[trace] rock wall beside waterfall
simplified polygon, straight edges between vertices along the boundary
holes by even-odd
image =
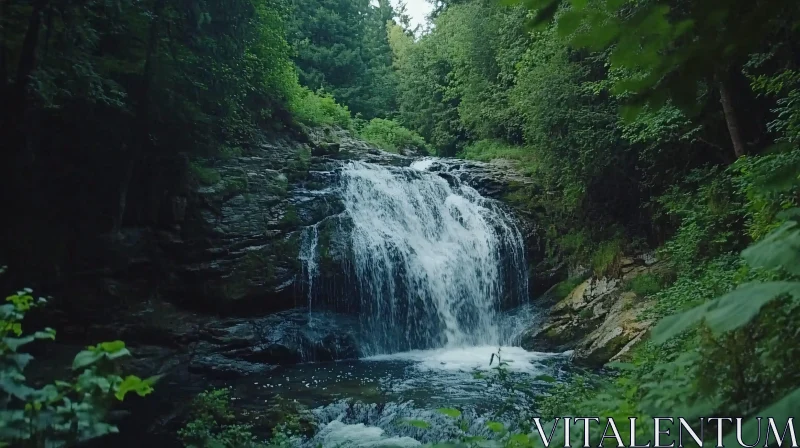
[[[335,169],[343,159],[354,159],[382,165],[408,166],[418,158],[383,152],[341,130],[329,129],[309,129],[305,138],[283,136],[243,150],[240,154],[188,164],[218,173],[218,179],[204,184],[187,179],[185,188],[175,190],[163,201],[171,206],[166,225],[142,227],[123,227],[118,235],[102,235],[80,246],[81,251],[75,262],[75,272],[56,294],[61,312],[53,326],[63,331],[62,337],[97,339],[112,334],[114,326],[128,329],[125,337],[135,343],[137,339],[158,338],[136,334],[139,327],[128,322],[140,303],[169,303],[189,312],[246,316],[257,316],[308,305],[303,266],[299,259],[308,227],[317,223],[320,278],[316,280],[324,290],[324,308],[350,314],[358,312],[356,301],[349,297],[353,287],[342,274],[342,268],[348,264],[350,223],[340,218],[344,205],[331,189],[336,179]],[[474,187],[483,195],[499,198],[527,180],[503,165],[447,160],[430,164],[429,170],[450,181],[456,179]],[[520,215],[519,225],[524,234],[528,260],[535,262],[540,255],[533,222]],[[96,330],[98,321],[108,325]]]
[[[653,322],[643,314],[654,302],[627,289],[623,286],[636,276],[658,272],[665,267],[650,257],[622,258],[622,274],[620,278],[591,277],[580,284],[564,298],[550,307],[544,320],[525,332],[522,338],[522,346],[528,350],[543,351],[559,351],[574,350],[573,360],[576,364],[589,367],[599,367],[608,362],[622,359],[631,347],[645,336]]]

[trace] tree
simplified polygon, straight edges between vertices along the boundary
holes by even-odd
[[[732,86],[736,84],[747,57],[772,36],[796,22],[800,13],[800,4],[789,0],[707,0],[642,1],[598,0],[590,3],[586,0],[568,0],[569,9],[557,15],[561,0],[529,0],[524,4],[537,13],[534,23],[543,23],[555,18],[561,35],[569,36],[572,46],[597,50],[612,47],[609,59],[612,68],[626,69],[630,76],[619,79],[614,86],[614,93],[627,96],[634,113],[645,103],[657,109],[670,100],[686,110],[695,109],[700,98],[706,96],[705,86],[716,86],[724,113],[734,153],[738,157],[746,152]]]
[[[385,23],[395,15],[388,0],[380,0],[376,6],[371,6],[369,0],[292,0],[292,8],[288,25],[289,39],[295,51],[294,60],[298,68],[301,84],[313,90],[324,89],[353,112],[367,118],[390,115],[394,108],[394,79],[391,69],[391,52],[386,34]]]

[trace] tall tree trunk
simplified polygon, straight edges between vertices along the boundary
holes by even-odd
[[[159,30],[160,14],[163,9],[166,0],[156,0],[152,12],[152,20],[148,33],[148,38],[145,55],[145,62],[143,71],[141,88],[139,92],[139,101],[136,110],[133,138],[135,142],[132,148],[126,151],[123,144],[123,151],[130,153],[122,158],[126,161],[124,165],[124,173],[120,183],[118,209],[113,223],[112,234],[117,236],[121,229],[126,208],[129,189],[135,167],[145,152],[149,141],[149,129],[148,120],[150,87],[152,82],[153,58],[157,50]]]
[[[112,224],[112,235],[116,236],[120,234],[127,203],[128,192],[130,183],[135,165],[135,157],[130,157],[131,160],[128,162],[120,184],[118,199],[118,208]],[[126,153],[134,150],[127,150],[127,145],[123,143],[122,150],[124,158],[128,158]]]
[[[746,148],[744,143],[736,114],[733,97],[729,87],[730,81],[727,77],[719,80],[719,91],[724,114],[736,158],[746,154]]]
[[[42,13],[47,4],[47,0],[37,0],[34,3],[27,30],[23,42],[17,72],[15,89],[20,97],[21,101],[24,97],[26,88],[31,74],[35,68],[36,60],[36,51],[40,32]]]

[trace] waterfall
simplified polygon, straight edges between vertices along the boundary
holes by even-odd
[[[419,349],[505,344],[509,341],[499,315],[502,305],[527,303],[527,276],[522,235],[511,216],[499,202],[482,197],[475,189],[454,179],[448,179],[429,171],[430,161],[424,160],[407,167],[392,167],[357,161],[347,162],[340,171],[338,194],[344,205],[344,216],[353,223],[349,231],[350,261],[354,288],[352,300],[357,300],[363,338],[361,348],[364,355],[384,354]],[[318,237],[316,229],[306,231],[301,256],[310,283],[318,269],[315,254]]]
[[[318,225],[311,225],[303,232],[299,254],[299,258],[303,267],[304,280],[307,291],[308,309],[311,313],[312,306],[314,281],[319,273],[319,266],[317,248],[319,241],[319,232]]]

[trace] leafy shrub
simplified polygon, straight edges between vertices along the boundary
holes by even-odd
[[[657,303],[642,318],[661,320],[652,332],[653,340],[634,348],[631,364],[614,364],[620,371],[616,380],[604,379],[597,391],[576,404],[584,415],[635,416],[650,420],[650,416],[681,416],[688,419],[704,416],[728,414],[741,416],[766,415],[776,418],[780,428],[793,413],[794,404],[800,395],[800,348],[800,316],[798,312],[800,300],[800,254],[796,249],[800,243],[800,209],[794,208],[774,216],[782,225],[742,252],[742,256],[723,254],[710,261],[697,260],[693,269],[684,269],[674,284],[654,294]],[[766,197],[783,194],[796,188],[798,181],[791,176],[787,182],[757,181],[751,184],[755,195]],[[710,214],[718,218],[727,216],[732,208],[729,204],[705,214],[690,207],[683,208],[697,232],[698,222]],[[744,424],[743,435],[745,440],[756,439],[758,428],[754,421]],[[707,244],[704,238],[715,235],[714,230],[695,237],[699,244]],[[723,443],[734,445],[735,432],[730,432]],[[555,402],[565,401],[563,394]],[[645,440],[653,434],[642,434]],[[720,240],[718,248],[726,248]],[[687,246],[685,251],[697,250]],[[780,178],[780,169],[774,172]]]
[[[547,395],[541,396],[538,400],[537,406],[541,417],[543,421],[548,421],[558,417],[562,417],[572,415],[592,415],[590,414],[582,414],[578,408],[580,404],[593,395],[593,392],[597,385],[595,382],[596,378],[589,375],[575,375],[568,382],[555,384],[550,390]]]
[[[387,151],[397,153],[404,149],[408,149],[417,153],[426,154],[430,153],[428,146],[424,139],[419,134],[404,127],[395,121],[379,118],[375,118],[368,122],[359,132],[360,136],[369,142]]]
[[[217,184],[221,179],[219,172],[213,168],[203,166],[197,162],[190,162],[190,172],[194,179],[202,185],[208,186]]]
[[[458,157],[467,159],[483,161],[489,161],[495,159],[506,159],[522,161],[532,161],[533,157],[533,152],[531,148],[520,146],[514,146],[499,140],[479,140],[465,147],[458,155]]]
[[[237,423],[242,416],[237,416],[230,407],[230,388],[207,390],[197,395],[192,403],[190,419],[183,428],[178,431],[178,435],[182,443],[188,448],[259,448],[292,447],[292,436],[302,433],[307,435],[307,428],[309,424],[299,413],[291,413],[282,415],[269,440],[261,441],[252,431],[252,425]]]
[[[202,392],[195,398],[192,404],[191,420],[187,423],[185,427],[178,431],[178,435],[184,445],[190,448],[257,448],[267,446],[258,442],[250,430],[252,426],[236,424],[236,417],[230,408],[230,389],[215,389]]]
[[[105,422],[106,413],[113,400],[122,401],[129,391],[144,396],[152,392],[152,384],[158,379],[154,376],[145,380],[133,375],[120,376],[115,362],[131,354],[122,341],[105,342],[87,348],[76,355],[71,366],[77,377],[69,380],[57,380],[38,389],[27,383],[23,371],[33,358],[30,354],[18,352],[21,347],[37,340],[54,340],[56,331],[48,328],[24,336],[21,323],[27,311],[46,302],[42,297],[35,301],[29,288],[6,298],[7,304],[0,305],[0,387],[5,398],[0,403],[0,446],[43,447],[72,445],[119,431],[115,426]]]
[[[587,232],[580,230],[573,230],[557,238],[559,246],[567,257],[574,262],[582,261],[587,258],[591,251],[591,240]]]
[[[592,257],[592,267],[593,271],[596,276],[615,276],[619,275],[621,255],[622,256],[621,242],[615,239],[603,242],[599,244]]]
[[[294,117],[298,122],[309,125],[335,125],[345,129],[350,129],[352,125],[351,116],[350,112],[348,108],[337,103],[332,95],[328,94],[321,90],[316,93],[305,87],[298,87],[295,89],[290,102],[290,106]]]
[[[656,273],[646,273],[645,274],[639,275],[631,279],[626,285],[626,289],[635,293],[640,296],[648,296],[656,293],[663,289],[664,283],[664,279]]]
[[[791,184],[800,170],[800,149],[784,146],[778,146],[773,153],[758,157],[741,157],[731,166],[730,171],[735,174],[732,181],[738,194],[742,196],[745,203],[744,211],[745,215],[747,232],[752,239],[758,240],[781,225],[782,221],[775,216],[782,211],[798,205],[798,197],[800,197],[800,186]],[[764,189],[763,185],[777,178],[779,189]]]

